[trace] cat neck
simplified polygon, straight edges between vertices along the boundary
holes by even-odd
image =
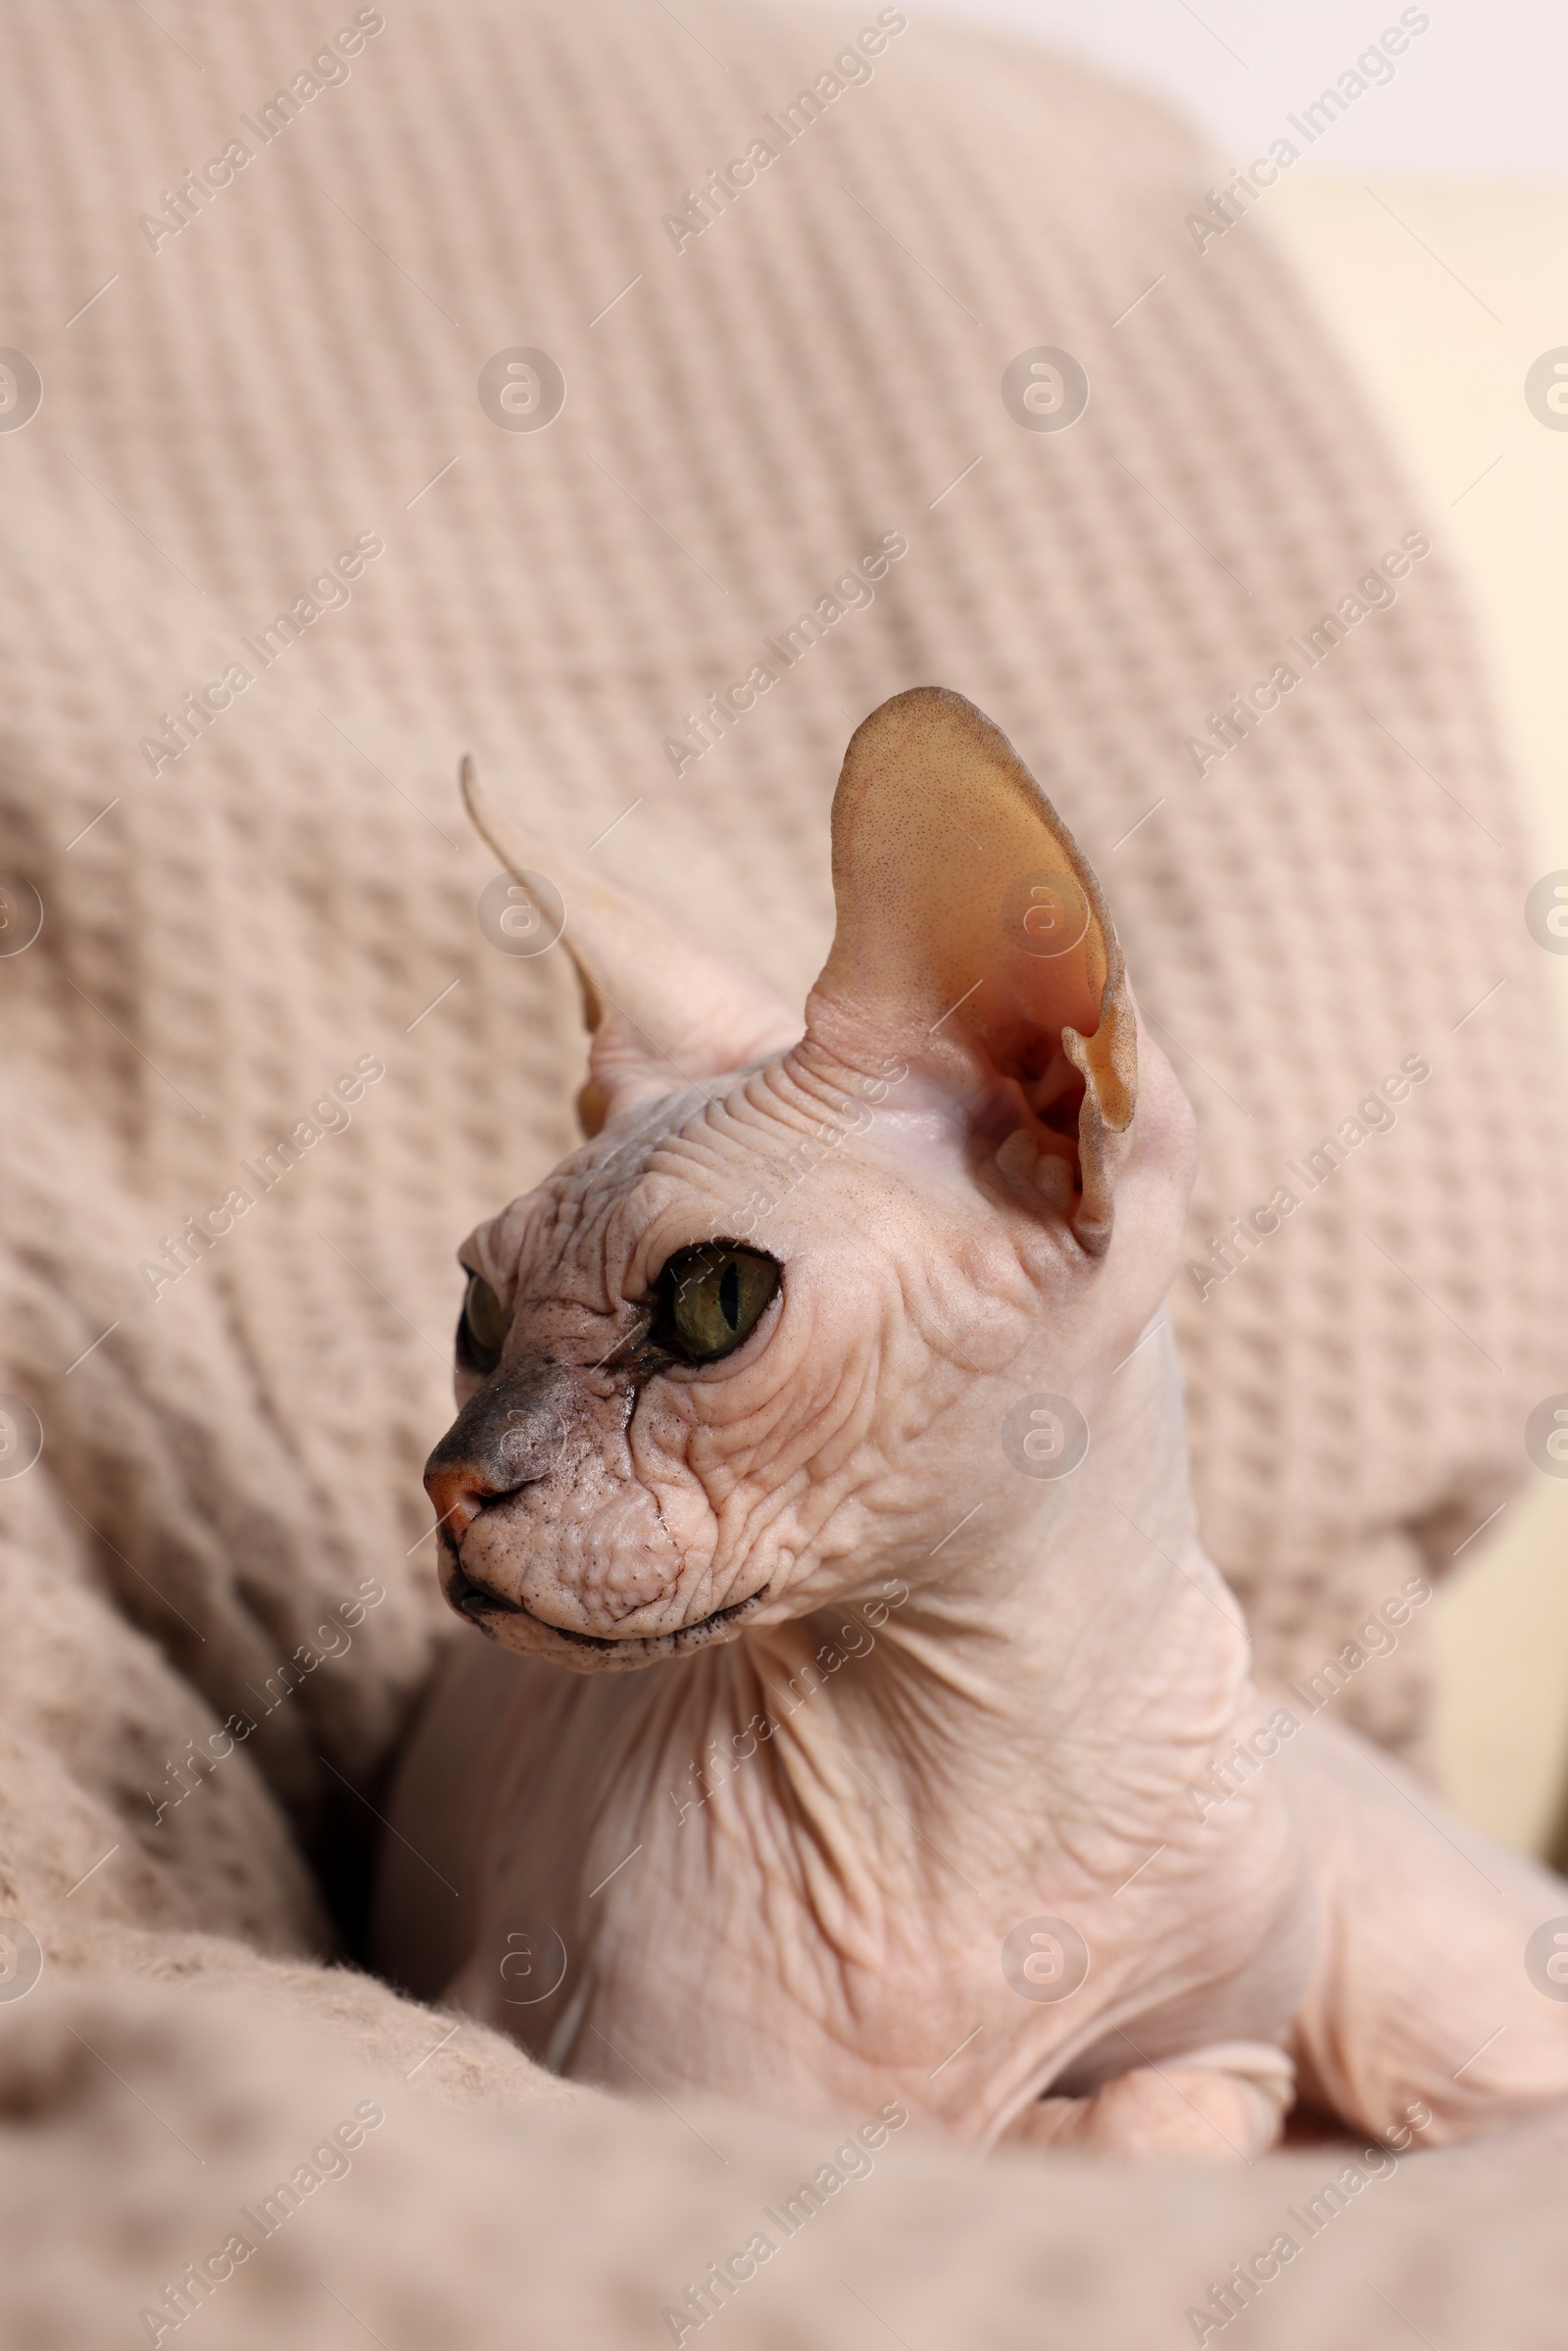
[[[1250,1648],[1238,1604],[1198,1541],[1190,1494],[1178,1370],[1168,1324],[1102,1385],[1091,1400],[1093,1437],[1086,1456],[1067,1477],[1035,1479],[1005,1470],[967,1511],[956,1494],[954,1533],[926,1560],[901,1560],[845,1602],[745,1637],[721,1657],[773,1726],[773,1764],[801,1788],[856,1788],[856,1774],[928,1838],[998,1851],[1095,1837],[1110,1823],[1121,1845],[1134,1850],[1227,1745],[1250,1706]]]

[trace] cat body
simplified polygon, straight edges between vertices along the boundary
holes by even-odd
[[[851,745],[833,814],[838,935],[802,1025],[752,980],[579,876],[564,891],[592,1037],[584,1149],[466,1242],[456,1423],[429,1462],[447,1597],[486,1637],[455,1644],[402,1767],[379,1902],[379,1960],[405,1983],[499,2026],[572,2078],[671,2098],[698,2087],[797,2116],[874,2112],[889,2098],[959,2138],[1250,2157],[1273,2143],[1297,2092],[1359,2131],[1452,2136],[1568,2097],[1568,2014],[1526,1966],[1568,1887],[1465,1833],[1386,1758],[1254,1688],[1240,1609],[1200,1543],[1190,1495],[1180,1376],[1164,1309],[1196,1157],[1191,1110],[1139,1017],[1099,883],[1004,738],[957,695],[920,689],[874,712]],[[514,872],[541,863],[480,820]]]

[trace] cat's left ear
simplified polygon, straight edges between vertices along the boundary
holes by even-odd
[[[833,806],[832,830],[837,925],[832,952],[807,1004],[808,1035],[852,1056],[870,1048],[895,1053],[964,1108],[996,1150],[998,1167],[1042,1209],[1062,1214],[1086,1251],[1102,1254],[1112,1234],[1114,1179],[1130,1137],[1138,1087],[1137,1019],[1118,942],[1097,879],[1069,832],[1002,731],[956,692],[925,687],[901,694],[870,714],[851,740]]]
[[[547,875],[565,906],[561,940],[575,966],[590,1042],[589,1076],[576,1101],[584,1133],[592,1135],[623,1107],[771,1057],[799,1040],[803,1023],[756,977],[715,951],[695,942],[573,860],[535,841],[481,789],[471,759],[465,756],[460,772],[465,803],[475,828],[547,922],[561,915],[528,877]]]

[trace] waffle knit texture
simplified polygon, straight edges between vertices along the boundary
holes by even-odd
[[[449,1416],[457,1240],[567,1150],[584,1051],[563,959],[499,953],[475,911],[494,866],[462,822],[453,778],[462,750],[531,823],[802,1001],[831,937],[827,809],[846,739],[874,704],[916,683],[956,687],[1006,729],[1099,869],[1145,1010],[1198,1109],[1203,1156],[1173,1312],[1187,1368],[1201,1531],[1249,1609],[1263,1672],[1311,1676],[1408,1577],[1435,1575],[1524,1474],[1523,1417],[1563,1380],[1562,1102],[1523,898],[1518,823],[1441,530],[1391,464],[1259,219],[1198,244],[1211,166],[1162,111],[1054,57],[879,10],[405,1],[335,18],[292,0],[261,10],[56,0],[5,20],[7,344],[37,366],[44,405],[0,443],[8,521],[0,715],[0,865],[40,894],[42,935],[0,964],[8,1102],[0,1386],[40,1417],[43,1459],[0,1488],[0,1907],[101,1985],[74,2023],[203,2131],[185,2091],[249,2032],[245,2099],[288,2141],[318,2128],[306,2008],[390,2081],[446,2026],[322,1960],[333,1941],[310,1855],[340,1893],[363,1861],[380,1784],[447,1623],[437,1601],[419,1465]],[[116,2107],[48,1986],[0,2012],[0,2110],[35,2134],[19,2194],[116,2131],[127,2159],[92,2190],[105,2235],[68,2306],[43,2285],[72,2250],[45,2198],[12,2280],[43,2342],[125,2339],[143,2116]],[[695,2246],[711,2190],[600,2100],[563,2090],[467,2026],[407,2096],[562,2106],[534,2168],[613,2160],[686,2214]],[[504,2228],[497,2140],[446,2135],[442,2187],[406,2125],[376,2241],[397,2278],[406,2227]],[[1419,1751],[1426,1704],[1418,1611],[1395,1654],[1348,1669],[1336,1708],[1393,1746]],[[1072,353],[1092,394],[1070,430],[1025,430],[1000,390],[1008,363],[1040,347]],[[547,430],[503,430],[477,390],[488,361],[547,352],[567,393]],[[564,2237],[529,2282],[540,2340],[580,2290],[608,2344],[624,2284]],[[173,1281],[145,1271],[192,1216],[239,1190],[254,1202]],[[463,2309],[465,2341],[508,2341],[519,2279],[502,2267]],[[911,2242],[961,2168],[936,2153],[885,2226]],[[439,2290],[410,2287],[384,2339],[442,2342]],[[1096,2278],[1069,2253],[1029,2307],[1090,2312]],[[1377,1133],[1357,1107],[1407,1061],[1431,1067]],[[172,2174],[190,2220],[158,2260],[194,2258],[220,2224]],[[1285,1186],[1299,1203],[1261,1238],[1210,1248]],[[1374,606],[1356,585],[1415,537],[1433,542]],[[707,699],[762,665],[777,679],[728,722]],[[1271,710],[1222,715],[1282,663],[1299,674]],[[1179,2230],[1146,2238],[1179,2324]],[[836,582],[899,541],[871,601]],[[330,2309],[289,2317],[289,2340],[336,2340]],[[665,2274],[627,2252],[653,2327]],[[219,1979],[240,2007],[192,2010],[191,1980]],[[1065,2165],[1086,2212],[1111,2192]],[[939,2339],[906,2296],[901,2332]]]

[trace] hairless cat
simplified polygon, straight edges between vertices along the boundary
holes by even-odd
[[[1361,1739],[1254,1686],[1240,1608],[1200,1544],[1190,1494],[1180,1374],[1165,1310],[1196,1156],[1190,1106],[1140,1018],[1099,882],[1003,733],[957,694],[921,688],[885,703],[853,737],[832,809],[835,943],[801,1020],[752,977],[523,842],[465,779],[475,822],[514,876],[546,864],[561,877],[592,1041],[582,1149],[466,1242],[455,1422],[428,1461],[446,1597],[481,1636],[453,1644],[402,1765],[378,1902],[379,1963],[413,1988],[502,2027],[564,2075],[626,2091],[703,2088],[789,2115],[837,2117],[890,2100],[962,2140],[1251,2158],[1273,2144],[1295,2100],[1358,2131],[1439,2144],[1568,2101],[1567,1963],[1568,1886],[1451,1820],[1425,1787]]]

